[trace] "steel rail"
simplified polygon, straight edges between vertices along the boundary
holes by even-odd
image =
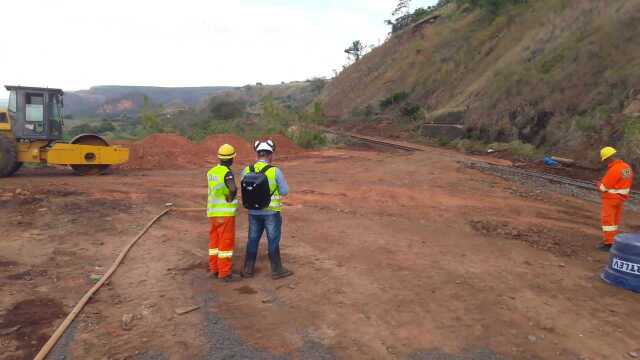
[[[498,168],[518,174],[531,177],[537,178],[569,185],[588,190],[599,192],[594,183],[587,181],[539,171],[535,171],[509,166],[493,164],[487,162],[475,161],[470,164],[487,168],[490,167]],[[339,136],[346,136],[364,142],[379,145],[391,147],[407,151],[425,151],[425,147],[413,146],[409,144],[401,144],[383,139],[360,135],[348,132],[343,132],[321,127],[320,130]],[[631,195],[640,197],[640,191],[631,190]]]

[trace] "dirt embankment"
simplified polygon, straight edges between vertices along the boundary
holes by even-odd
[[[552,150],[557,155],[587,161],[597,161],[597,153],[592,150],[606,144],[617,146],[639,165],[640,160],[635,151],[640,132],[628,124],[640,115],[640,76],[633,66],[640,53],[640,42],[632,40],[640,37],[640,27],[636,26],[640,9],[640,2],[628,0],[613,3],[594,0],[581,1],[573,6],[559,8],[554,0],[527,1],[506,10],[494,21],[487,21],[485,13],[451,5],[439,10],[437,21],[396,34],[341,73],[324,88],[321,98],[325,115],[337,118],[362,118],[371,123],[374,116],[381,122],[390,117],[394,126],[403,128],[403,113],[417,105],[425,112],[424,123],[463,125],[467,137],[492,142],[509,142],[516,140]],[[418,121],[415,130],[428,137],[441,137],[442,127],[425,127]],[[387,106],[380,105],[393,98],[407,98]]]
[[[253,145],[239,136],[228,134],[218,134],[209,136],[199,143],[194,143],[178,134],[155,134],[136,142],[130,143],[122,142],[118,144],[130,148],[130,157],[129,162],[121,166],[122,169],[185,169],[196,168],[217,163],[217,150],[221,144],[228,143],[235,147],[237,154],[236,162],[250,162],[254,157]],[[286,157],[300,153],[304,150],[283,135],[262,136],[260,140],[272,139],[276,144],[278,157]]]

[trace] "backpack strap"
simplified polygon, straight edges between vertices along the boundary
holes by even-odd
[[[271,169],[276,167],[271,165],[267,165],[259,172],[266,175],[266,172]],[[275,190],[269,195],[273,196],[278,190],[277,186]]]
[[[266,174],[266,172],[272,168],[275,168],[271,165],[266,165],[265,167],[261,169],[260,173],[265,174]]]
[[[249,169],[251,173],[255,173],[255,165],[253,164],[252,163],[249,167]]]

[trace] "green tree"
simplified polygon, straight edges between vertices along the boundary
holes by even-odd
[[[98,134],[103,134],[108,132],[112,132],[116,130],[116,128],[111,121],[104,121],[100,123],[101,124],[95,129]]]
[[[211,115],[216,119],[228,120],[241,117],[244,113],[246,109],[247,105],[245,101],[239,100],[230,100],[223,98],[212,98],[209,104],[209,111]]]
[[[355,62],[359,61],[360,59],[364,54],[364,52],[366,48],[363,43],[359,40],[355,40],[357,41],[353,41],[351,45],[346,49],[343,51]]]
[[[410,12],[411,4],[411,0],[399,0],[397,5],[395,9],[392,13],[392,16],[396,17],[405,16],[409,14]]]
[[[143,106],[141,114],[141,121],[144,129],[148,131],[159,131],[160,129],[158,118],[152,107],[148,96],[145,95],[143,99]]]

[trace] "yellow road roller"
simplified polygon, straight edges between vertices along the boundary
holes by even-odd
[[[80,134],[68,142],[63,142],[63,121],[64,92],[60,89],[17,86],[5,86],[10,94],[8,105],[6,109],[0,109],[0,177],[10,176],[19,170],[23,164],[30,163],[70,166],[78,175],[97,175],[106,172],[111,165],[123,164],[129,160],[129,149],[117,146],[112,146],[103,138],[94,134]]]

